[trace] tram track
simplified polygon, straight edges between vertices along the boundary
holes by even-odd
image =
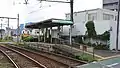
[[[1,50],[0,51],[0,68],[9,68],[7,67],[12,68],[19,68],[17,66],[11,58],[5,53]]]
[[[79,60],[78,60],[67,57],[60,55],[52,53],[46,52],[42,52],[40,51],[39,53],[34,51],[29,50],[24,48],[13,46],[8,46],[19,51],[23,51],[21,52],[25,51],[33,53],[37,55],[40,55],[47,58],[48,59],[50,59],[63,64],[68,66],[69,67],[76,67],[78,65],[82,65],[87,63]]]
[[[48,68],[46,67],[40,63],[26,55],[20,52],[9,48],[4,46],[0,46],[1,52],[5,54],[3,55],[6,55],[8,58],[9,56],[9,58],[13,64],[14,64],[15,68]]]

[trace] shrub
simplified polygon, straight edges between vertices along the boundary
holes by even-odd
[[[23,40],[24,41],[28,42],[32,40],[34,38],[31,36],[27,36],[29,37],[24,37]]]
[[[89,46],[93,45],[89,42],[86,44]]]
[[[104,50],[109,50],[109,45],[105,45],[101,44],[97,45],[94,43],[95,44],[91,44],[90,42],[86,44],[89,46],[91,46],[95,48],[95,49]]]
[[[93,45],[92,43],[92,47],[96,47],[96,46],[95,42]]]
[[[94,57],[86,54],[82,54],[84,55],[77,56],[79,55],[75,56],[76,59],[84,61],[91,62],[96,61],[96,59],[92,58]]]
[[[96,46],[95,49],[104,50],[109,50],[109,45],[100,45],[100,44]]]
[[[6,40],[13,40],[13,37],[9,36],[7,36],[3,39]]]

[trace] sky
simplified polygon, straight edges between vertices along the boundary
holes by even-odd
[[[70,13],[70,8],[69,4],[61,3],[55,3],[41,2],[41,3],[36,0],[29,0],[29,4],[27,5],[23,4],[24,0],[0,0],[0,9],[3,9],[1,10],[0,11],[0,16],[13,17],[17,17],[18,12],[20,15],[20,23],[36,22],[46,19],[52,18],[56,18],[65,19],[65,13]],[[102,0],[74,0],[74,12],[81,11],[85,10],[98,8],[102,8]],[[17,20],[10,20],[10,27],[15,28],[17,27]],[[4,23],[6,20],[7,19],[3,19],[2,23]],[[65,1],[67,0],[62,0]]]

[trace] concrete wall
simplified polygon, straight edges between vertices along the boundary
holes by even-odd
[[[115,21],[111,22],[111,26],[110,37],[110,49],[113,50],[111,49],[116,49],[116,37],[117,33],[116,35],[117,31],[116,33],[117,29],[117,23],[118,22]],[[119,44],[118,48],[120,51],[120,27],[119,30],[119,34],[118,43],[119,41],[118,46]]]
[[[102,34],[106,31],[110,30],[110,21],[94,21],[95,27],[95,29],[98,35]],[[80,35],[85,35],[85,33],[87,30],[85,24],[87,23],[75,23],[73,28],[72,29],[72,34],[73,36]],[[69,26],[64,26],[63,31],[63,35],[69,35]]]
[[[91,41],[91,44],[97,44],[95,45],[100,44],[107,45],[108,44],[107,41],[103,41],[98,39],[91,39],[90,43]],[[88,43],[89,41],[89,39],[85,39],[84,42],[84,43]]]

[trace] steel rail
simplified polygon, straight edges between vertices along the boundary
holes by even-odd
[[[0,50],[6,57],[10,60],[15,67],[15,68],[19,68],[17,64],[9,57],[11,56],[9,56],[2,50]]]
[[[47,67],[37,61],[26,55],[18,51],[11,48],[6,47],[1,45],[2,47],[15,52],[29,59],[37,64],[41,67],[43,68],[47,68]]]
[[[19,47],[13,46],[9,46],[15,48],[22,50],[23,50],[36,54],[40,55],[49,59],[56,61],[60,63],[62,63],[66,65],[69,65],[65,63],[57,60],[55,59],[50,58],[47,56],[42,55],[39,53],[26,49],[24,49]],[[43,52],[46,53],[51,54],[56,56],[59,57],[73,61],[75,61],[82,64],[86,64],[87,62],[82,61],[78,60],[68,57],[56,54],[47,52]],[[70,67],[74,67],[72,66],[70,65]]]
[[[24,50],[24,51],[32,53],[37,55],[40,56],[44,57],[50,60],[52,60],[61,64],[68,66],[70,68],[72,68],[72,66],[67,64],[54,59],[50,58],[47,56],[46,56],[36,53],[35,52],[24,49],[20,49],[20,50]],[[10,47],[10,49],[11,49],[11,48]],[[18,49],[19,49],[19,48],[18,47]]]

